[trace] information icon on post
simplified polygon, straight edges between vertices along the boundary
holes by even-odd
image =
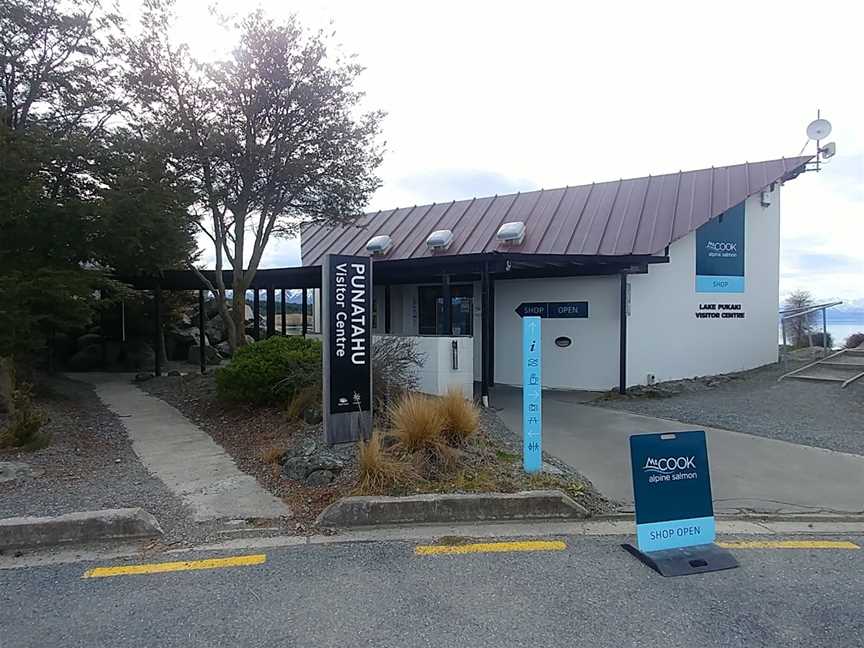
[[[540,472],[542,465],[542,390],[541,318],[536,316],[522,317],[523,339],[523,466],[524,470],[529,473]]]

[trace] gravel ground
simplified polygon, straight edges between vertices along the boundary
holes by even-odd
[[[710,379],[673,382],[673,390],[684,389],[681,393],[666,397],[607,398],[592,402],[592,405],[624,410],[645,415],[720,428],[812,446],[856,454],[864,455],[864,382],[860,381],[842,390],[838,384],[788,379],[778,383],[776,378],[804,363],[792,363],[787,367],[772,365],[751,371]]]
[[[51,443],[45,448],[30,452],[8,450],[0,451],[0,461],[24,462],[32,467],[37,476],[24,480],[15,480],[0,483],[0,517],[30,516],[50,516],[73,512],[111,508],[140,507],[150,512],[157,518],[165,533],[164,543],[174,544],[198,540],[206,534],[206,529],[196,526],[182,501],[168,490],[161,481],[149,474],[132,450],[131,444],[118,418],[103,405],[89,385],[60,377],[44,379],[36,395],[36,404],[48,415],[49,420],[43,429],[51,435]]]

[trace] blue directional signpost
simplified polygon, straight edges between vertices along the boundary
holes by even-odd
[[[664,576],[674,576],[733,568],[739,566],[732,554],[714,545],[715,529],[708,458],[704,431],[688,431],[663,434],[643,434],[630,436],[631,463],[636,517],[637,547],[624,544],[624,548]]]
[[[528,473],[540,472],[542,465],[542,391],[541,368],[542,364],[541,341],[541,318],[536,316],[522,317],[523,343],[522,355],[523,367],[523,468]]]

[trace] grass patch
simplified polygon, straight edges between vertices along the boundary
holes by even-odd
[[[471,436],[477,432],[479,425],[479,411],[476,405],[467,399],[461,389],[450,388],[445,395],[435,401],[443,421],[443,435],[451,444],[461,445]]]
[[[392,488],[405,488],[419,479],[412,464],[403,457],[398,455],[391,449],[384,447],[380,433],[376,430],[368,441],[359,441],[358,448],[359,478],[357,491],[361,494],[377,494]]]

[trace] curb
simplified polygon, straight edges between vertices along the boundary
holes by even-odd
[[[469,522],[524,520],[554,520],[583,519],[591,516],[586,509],[559,490],[527,491],[509,494],[493,493],[465,494],[425,494],[401,497],[383,496],[355,496],[342,498],[329,506],[319,515],[316,522],[318,526],[326,528],[347,528],[412,524],[443,524]]]
[[[140,508],[125,508],[71,513],[54,517],[21,517],[0,519],[0,550],[4,549],[47,546],[71,543],[88,543],[109,540],[121,540],[147,538],[162,535],[162,530],[154,516]]]

